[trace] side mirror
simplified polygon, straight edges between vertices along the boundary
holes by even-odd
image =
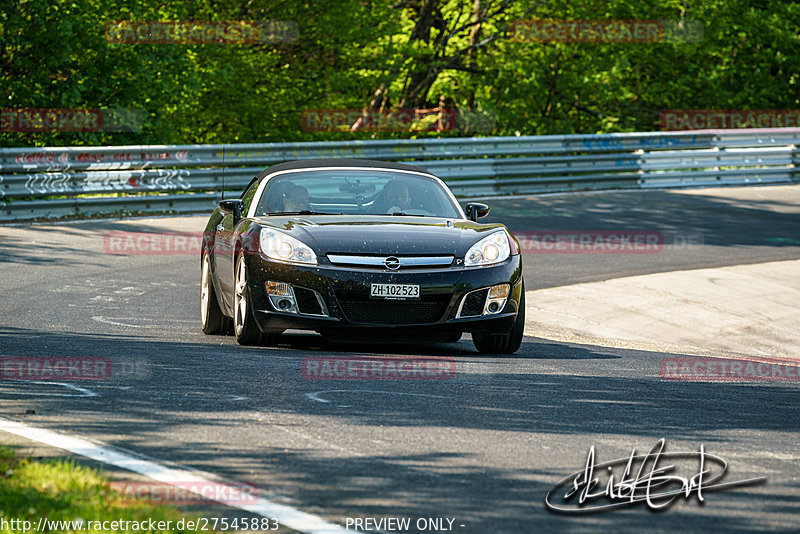
[[[486,217],[489,213],[490,209],[488,205],[481,203],[471,202],[466,205],[465,213],[466,211],[467,218],[475,222],[480,218]]]
[[[234,225],[238,223],[242,216],[242,212],[243,202],[241,199],[230,199],[220,201],[219,205],[222,212],[226,214],[232,214],[234,221]]]

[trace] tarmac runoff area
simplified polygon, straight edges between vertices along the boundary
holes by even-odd
[[[701,356],[741,356],[800,361],[800,260],[793,260],[716,268],[678,271],[637,276],[530,291],[526,293],[526,335],[558,341]]]

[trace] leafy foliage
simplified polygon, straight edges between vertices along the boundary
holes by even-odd
[[[0,108],[70,108],[143,110],[142,129],[131,132],[31,132],[0,131],[0,146],[230,143],[399,137],[435,135],[464,135],[466,131],[439,132],[305,131],[300,128],[301,113],[309,109],[385,110],[399,107],[432,108],[439,106],[478,110],[493,116],[493,135],[583,133],[656,130],[661,109],[800,109],[800,3],[759,0],[654,0],[648,4],[631,0],[341,0],[331,3],[302,0],[197,1],[143,2],[136,0],[19,0],[0,7]],[[548,43],[512,40],[508,28],[516,19],[588,19],[669,20],[703,25],[703,38],[696,42]],[[299,37],[280,43],[140,44],[112,43],[105,36],[106,23],[118,21],[294,21]]]

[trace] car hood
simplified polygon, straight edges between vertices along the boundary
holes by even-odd
[[[310,246],[317,255],[338,254],[383,255],[452,255],[462,258],[471,246],[494,230],[505,227],[500,224],[481,224],[466,220],[428,217],[398,216],[327,216],[266,217],[255,219],[261,227],[271,227],[289,234]]]

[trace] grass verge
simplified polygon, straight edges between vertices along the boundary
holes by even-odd
[[[55,533],[137,533],[186,533],[195,531],[178,528],[178,523],[185,516],[175,509],[161,505],[152,505],[146,501],[126,498],[110,489],[110,481],[97,470],[79,465],[71,460],[34,461],[17,457],[13,451],[0,445],[0,534],[35,532],[40,518],[46,518],[50,522],[48,531]],[[95,521],[128,521],[117,528],[96,529]],[[150,520],[157,525],[161,521],[170,528],[150,528]],[[29,521],[32,526],[26,530],[24,521]],[[74,523],[70,525],[53,523],[58,521]]]

